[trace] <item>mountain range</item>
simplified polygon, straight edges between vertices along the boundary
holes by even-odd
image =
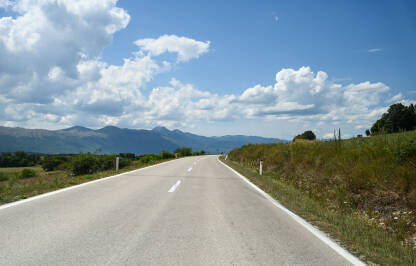
[[[178,130],[169,130],[164,127],[157,127],[151,130],[119,128],[114,126],[109,126],[95,130],[79,126],[58,130],[30,129],[6,127],[0,126],[0,152],[9,152],[22,151],[34,153],[55,154],[63,153],[67,154],[71,154],[83,152],[93,152],[100,151],[103,153],[133,153],[137,154],[154,153],[158,153],[164,150],[173,152],[176,148],[185,147],[191,147],[193,151],[199,151],[203,150],[208,153],[228,152],[232,149],[250,143],[263,143],[286,142],[283,140],[272,138],[266,138],[254,136],[232,135],[217,137],[207,137],[185,132]]]

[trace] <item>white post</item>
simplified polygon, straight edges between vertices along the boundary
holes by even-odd
[[[225,158],[226,161],[228,157],[228,153]]]
[[[259,174],[262,175],[263,162],[261,159],[260,161]]]
[[[117,155],[116,160],[116,172],[118,172],[119,168],[119,158]]]

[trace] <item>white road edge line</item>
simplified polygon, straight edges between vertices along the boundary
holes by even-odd
[[[316,228],[305,220],[282,205],[268,194],[254,184],[245,177],[232,168],[221,161],[218,155],[217,159],[220,163],[229,169],[242,179],[249,185],[271,202],[272,204],[286,213],[297,222],[304,227],[314,235],[347,260],[354,265],[367,265],[331,239],[324,233]]]
[[[100,182],[115,178],[124,175],[140,171],[158,166],[176,161],[177,160],[172,160],[170,161],[164,162],[157,164],[134,170],[111,176],[102,178],[88,182],[72,186],[57,190],[49,192],[18,201],[5,204],[0,206],[0,210],[8,208],[15,206],[35,200],[42,198],[48,197],[56,194],[74,189],[89,185],[91,184]]]
[[[169,190],[168,192],[173,192],[178,188],[181,183],[181,180],[178,180]]]
[[[188,172],[192,171],[192,167],[191,166],[188,170]]]

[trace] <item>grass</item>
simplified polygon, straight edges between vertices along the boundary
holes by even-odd
[[[27,167],[14,167],[0,168],[0,172],[5,173],[15,173],[20,172],[25,169],[29,169],[33,170],[37,172],[42,172],[43,170],[41,166],[31,166]]]
[[[98,179],[110,176],[117,174],[115,170],[111,170],[99,172],[93,174],[76,176],[71,175],[70,172],[61,170],[57,171],[45,172],[39,165],[34,167],[0,168],[0,204],[3,204],[27,198],[48,192]],[[155,161],[147,163],[136,162],[119,170],[118,173],[121,173],[141,168],[159,163],[170,160],[171,159],[164,159],[166,160]],[[35,170],[36,174],[34,177],[24,179],[19,177],[19,175],[23,169],[29,169]]]
[[[337,239],[341,240],[344,245],[355,254],[365,256],[365,260],[385,265],[416,265],[415,245],[416,227],[416,168],[412,165],[416,163],[416,131],[404,133],[346,140],[339,142],[299,142],[287,144],[248,145],[230,152],[226,163],[244,175],[283,204]],[[257,173],[260,158],[264,163],[264,175],[260,177]]]

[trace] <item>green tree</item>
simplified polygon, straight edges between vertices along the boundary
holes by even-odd
[[[412,130],[416,128],[416,115],[415,106],[412,104],[408,106],[404,106],[401,102],[390,106],[387,112],[383,114],[381,118],[375,122],[371,128],[371,134],[388,133],[394,133],[396,132]]]
[[[301,134],[296,136],[297,137],[294,137],[293,141],[297,140],[297,139],[314,140],[316,139],[316,135],[310,130],[308,130]]]
[[[183,157],[181,156],[191,156],[192,154],[192,148],[184,147],[183,148],[179,148],[175,150],[175,154],[176,152],[179,156]]]

